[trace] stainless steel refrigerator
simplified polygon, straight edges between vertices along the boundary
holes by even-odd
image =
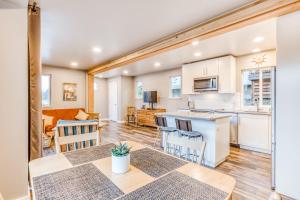
[[[272,118],[272,129],[271,146],[272,164],[272,189],[275,189],[276,185],[275,175],[276,173],[276,166],[275,168],[276,160],[276,131],[275,127],[276,123],[276,68],[274,67],[271,72],[271,81],[272,89],[271,87],[272,97]]]

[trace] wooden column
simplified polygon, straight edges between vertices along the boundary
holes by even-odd
[[[88,74],[88,112],[94,112],[94,75]]]

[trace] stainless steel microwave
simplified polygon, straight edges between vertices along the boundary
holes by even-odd
[[[216,76],[212,77],[198,78],[196,78],[194,80],[194,84],[193,88],[194,92],[212,91],[218,91],[218,77]]]

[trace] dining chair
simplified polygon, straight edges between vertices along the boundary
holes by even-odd
[[[56,153],[72,151],[75,151],[79,149],[86,148],[100,144],[99,127],[99,122],[96,120],[74,121],[68,120],[59,120],[55,129],[55,141]]]
[[[128,106],[130,107],[127,107],[127,123],[128,125],[133,124],[135,126],[137,126],[137,111],[136,107],[132,106]]]

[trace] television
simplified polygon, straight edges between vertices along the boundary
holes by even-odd
[[[148,103],[150,104],[152,109],[153,109],[153,104],[156,103],[157,103],[157,91],[144,91],[143,96],[144,103]]]

